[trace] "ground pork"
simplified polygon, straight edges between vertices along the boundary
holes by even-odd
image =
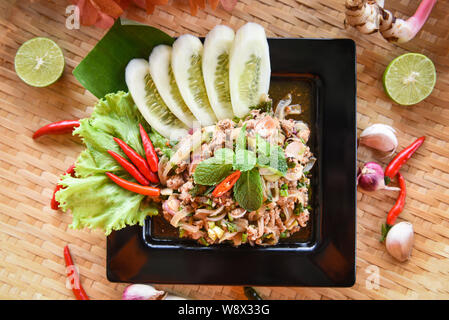
[[[230,119],[223,119],[225,120],[220,120],[217,124],[217,126],[220,130],[224,131],[228,129],[234,128],[234,122]]]
[[[193,181],[188,181],[182,185],[179,189],[180,195],[179,194],[179,199],[184,202],[191,202],[192,198],[192,195],[189,193],[194,186],[193,183]]]
[[[167,179],[167,186],[168,188],[176,190],[181,187],[184,183],[185,182],[182,176],[183,175],[176,174],[178,175],[171,176],[171,177]]]
[[[298,136],[305,141],[309,140],[310,131],[304,124],[293,120],[274,119],[268,114],[259,110],[252,110],[246,120],[239,121],[238,126],[230,119],[222,120],[218,122],[212,135],[198,150],[192,153],[191,158],[178,164],[168,177],[166,185],[175,192],[169,199],[176,199],[184,210],[191,213],[179,222],[201,229],[194,233],[185,231],[185,237],[199,240],[202,243],[214,244],[229,240],[236,246],[241,245],[243,236],[247,237],[247,242],[252,245],[267,245],[276,244],[279,239],[291,235],[307,225],[310,214],[308,210],[304,210],[297,215],[293,214],[299,203],[305,208],[308,202],[308,186],[310,182],[302,173],[303,166],[311,160],[312,154],[309,147],[304,147],[305,151],[300,155],[289,155],[287,160],[290,165],[286,176],[274,182],[263,179],[264,185],[264,204],[256,211],[248,212],[235,201],[232,189],[219,198],[211,195],[214,186],[203,186],[195,185],[193,175],[198,163],[214,155],[215,151],[225,147],[232,148],[235,139],[241,131],[240,127],[245,123],[247,127],[248,149],[250,145],[250,138],[254,138],[256,133],[260,133],[269,143],[276,144],[285,150],[285,141],[299,141]],[[226,233],[220,238],[213,239],[208,233],[210,220],[209,215],[216,210],[222,210],[216,215],[221,217],[214,225]],[[284,184],[283,190],[287,189],[289,197],[279,196],[279,190]],[[173,216],[164,210],[163,216],[169,222]],[[198,195],[191,195],[194,188]],[[197,213],[198,209],[204,210]],[[211,225],[211,231],[215,230]]]
[[[295,124],[293,120],[292,119],[286,120],[285,119],[280,121],[281,127],[285,134],[287,138],[290,138],[294,133],[295,135]]]

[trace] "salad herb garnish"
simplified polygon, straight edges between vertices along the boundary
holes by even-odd
[[[253,168],[251,171],[242,172],[240,179],[235,184],[233,189],[235,198],[239,205],[246,210],[250,211],[254,211],[258,210],[261,206],[263,202],[263,194],[261,177],[257,168]]]
[[[287,162],[284,151],[278,146],[271,144],[260,136],[256,135],[256,152],[247,149],[246,123],[241,129],[236,141],[236,152],[228,148],[223,148],[216,150],[214,156],[199,163],[193,175],[196,184],[205,185],[216,185],[222,181],[231,174],[232,170],[236,172],[241,172],[240,178],[235,182],[234,189],[234,197],[241,207],[249,211],[254,211],[260,208],[263,202],[263,194],[261,178],[259,172],[258,167],[268,168],[272,169],[273,174],[284,176],[288,168]],[[282,191],[288,195],[288,191],[280,190]]]

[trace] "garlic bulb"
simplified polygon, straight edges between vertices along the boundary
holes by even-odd
[[[380,151],[394,153],[398,145],[398,141],[395,133],[395,129],[390,126],[383,124],[373,124],[361,132],[359,143]]]
[[[401,222],[394,225],[389,231],[386,238],[385,245],[386,243],[386,248],[390,255],[402,262],[407,260],[410,256],[412,251],[414,239],[414,233],[412,224],[408,222]]]

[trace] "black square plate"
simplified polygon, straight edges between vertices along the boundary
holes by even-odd
[[[285,94],[294,86],[308,86],[310,90],[310,109],[303,117],[312,130],[309,145],[318,160],[312,172],[312,210],[309,226],[293,238],[269,247],[253,247],[246,245],[237,248],[227,245],[202,246],[192,242],[164,235],[159,231],[164,228],[163,218],[147,219],[144,227],[132,226],[112,233],[107,240],[107,278],[113,282],[239,285],[270,286],[352,286],[355,280],[356,208],[356,62],[355,43],[348,39],[269,39],[272,74],[272,87],[285,88]]]

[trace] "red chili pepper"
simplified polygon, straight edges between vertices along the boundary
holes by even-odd
[[[405,205],[406,191],[406,185],[405,180],[399,171],[397,174],[399,185],[401,190],[399,195],[395,204],[390,210],[387,217],[387,226],[393,226],[395,222],[400,213],[402,212]]]
[[[150,174],[150,182],[157,184],[161,183],[160,182],[159,178],[157,173],[150,171],[149,176]]]
[[[108,150],[108,152],[120,165],[142,185],[149,185],[149,181],[140,173],[136,167],[124,158],[115,152],[111,150]]]
[[[79,120],[65,120],[61,121],[48,124],[42,127],[36,131],[33,135],[33,139],[35,139],[43,135],[52,134],[63,134],[70,133],[74,130],[73,129],[79,126],[80,126],[80,124]]]
[[[418,148],[424,143],[425,137],[423,136],[414,141],[411,145],[406,148],[396,155],[388,165],[385,170],[385,180],[387,184],[394,178],[399,171],[402,166],[407,162]]]
[[[241,171],[237,170],[224,179],[223,181],[218,184],[212,193],[213,197],[219,197],[226,193],[226,192],[230,190],[240,177],[241,173]]]
[[[146,156],[146,159],[150,167],[151,171],[156,172],[158,171],[158,164],[159,160],[156,152],[150,138],[149,137],[147,133],[141,124],[139,124],[140,133]]]
[[[77,300],[90,300],[82,286],[80,282],[79,276],[75,268],[68,246],[66,245],[64,248],[64,256],[65,262],[67,269],[66,268],[67,277],[69,277],[72,290]]]
[[[51,208],[54,210],[58,210],[60,205],[58,201],[56,201],[55,196],[55,195],[63,186],[58,183],[55,188],[53,194],[51,201]],[[72,164],[66,171],[66,173],[71,175],[73,177],[75,174],[74,168],[75,170],[75,164]]]
[[[106,172],[106,175],[115,183],[123,188],[133,192],[145,195],[150,196],[156,197],[160,195],[160,189],[155,187],[147,186],[143,186],[136,183],[131,182],[121,178],[109,172]]]
[[[70,174],[73,178],[75,174],[75,170],[74,170],[76,166],[74,165],[76,164],[72,164],[66,171],[66,173]]]
[[[128,157],[131,161],[138,169],[143,175],[146,178],[150,181],[154,183],[159,183],[159,179],[155,179],[158,177],[151,170],[148,164],[145,159],[141,156],[139,154],[123,141],[119,139],[114,137],[114,141],[118,144],[123,151]]]

